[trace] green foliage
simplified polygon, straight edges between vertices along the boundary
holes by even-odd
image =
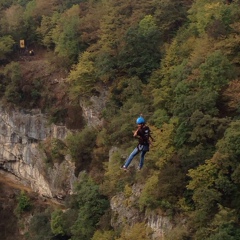
[[[156,190],[158,187],[158,176],[156,175],[154,175],[149,178],[148,179],[141,193],[141,195],[139,199],[139,205],[141,210],[142,210],[146,207],[152,209],[156,208],[157,207],[159,203],[157,200],[156,194]]]
[[[27,5],[28,1],[29,0],[18,0],[18,4],[24,7]]]
[[[218,97],[218,93],[207,88],[197,90],[196,88],[191,86],[192,87],[188,88],[188,85],[183,82],[180,82],[176,88],[176,99],[174,109],[175,114],[177,114],[181,117],[185,117],[190,116],[196,111],[201,111],[206,114],[216,115],[218,113],[218,109],[216,107],[216,102]]]
[[[20,215],[25,212],[30,210],[31,207],[31,203],[30,199],[24,191],[22,190],[17,198],[18,204],[17,202],[17,206],[15,210],[15,211],[17,215]]]
[[[50,138],[48,139],[40,145],[43,149],[44,153],[46,154],[46,158],[45,161],[47,165],[53,166],[55,162],[60,164],[64,159],[67,151],[65,143],[62,140],[58,139],[50,139]]]
[[[78,5],[74,5],[69,9],[64,12],[59,19],[56,26],[52,32],[52,37],[53,41],[55,44],[55,52],[61,57],[65,57],[67,62],[74,63],[77,59],[78,55],[80,51],[79,46],[79,40],[80,34],[77,30],[80,23],[79,17],[80,11],[80,9]]]
[[[186,174],[185,169],[182,168],[182,165],[180,161],[177,157],[178,156],[174,156],[172,160],[168,162],[164,168],[160,171],[158,184],[157,197],[160,201],[159,202],[159,207],[164,210],[170,210],[170,212],[175,209],[178,208],[178,202],[179,198],[183,197],[185,193],[186,179]]]
[[[216,240],[223,240],[227,239],[231,240],[240,239],[240,235],[239,228],[236,224],[230,223],[225,222],[225,223],[217,228],[213,229],[201,228],[197,231],[195,238],[201,240],[199,239]]]
[[[125,227],[125,230],[124,228],[121,234],[121,237],[116,239],[117,240],[130,240],[134,239],[143,240],[150,240],[151,238],[151,230],[143,223],[135,223],[129,230],[129,227]]]
[[[14,84],[9,84],[6,88],[5,93],[5,97],[7,101],[8,102],[16,104],[20,102],[22,98],[20,90],[18,85],[16,83]]]
[[[214,217],[212,212],[216,212],[216,205],[214,205],[213,211],[197,210],[192,216],[192,227],[196,228],[197,230],[196,231],[195,238],[198,239],[239,239],[239,229],[237,226],[238,224],[237,215],[235,211],[231,209],[222,207],[220,204],[219,207],[218,213],[216,213]],[[206,200],[210,200],[208,196]],[[204,195],[207,196],[209,195]]]
[[[177,30],[183,25],[186,20],[186,16],[187,16],[186,12],[190,6],[186,1],[182,0],[178,1],[164,0],[160,0],[155,3],[157,5],[156,7],[156,11],[154,15],[156,19],[158,28],[161,33],[161,39],[167,42],[168,41],[175,36]]]
[[[190,89],[183,81],[177,85],[176,92],[177,93],[176,100],[174,104],[174,113],[179,116],[179,123],[176,131],[175,142],[178,147],[182,146],[184,143],[189,142],[196,144],[201,142],[203,143],[211,141],[216,141],[216,132],[220,137],[222,128],[224,124],[221,120],[213,117],[218,114],[218,110],[216,106],[219,94],[215,91],[210,90],[209,88],[199,89],[191,86]],[[205,122],[209,122],[211,124],[206,126]],[[202,130],[199,132],[200,128]]]
[[[7,101],[8,102],[16,104],[20,102],[22,99],[21,80],[22,77],[19,63],[15,62],[11,62],[10,64],[6,65],[3,71],[4,77],[5,78],[3,83],[5,88],[4,96]]]
[[[135,104],[138,102],[144,102],[148,101],[142,95],[143,90],[145,86],[138,77],[130,77],[128,78],[124,77],[120,77],[113,85],[111,91],[111,100],[115,101],[119,106],[122,106],[123,104],[130,105],[129,102],[131,102],[131,104]],[[126,107],[129,108],[129,107],[130,106]]]
[[[59,162],[63,161],[64,159],[64,157],[65,153],[64,155],[66,148],[65,143],[58,139],[53,139],[52,142],[51,150],[51,154],[54,160],[55,160]]]
[[[45,15],[48,16],[53,14],[56,9],[57,11],[57,5],[55,0],[40,0],[42,1],[36,0],[31,0],[33,1],[29,1],[26,6],[26,18],[28,18],[32,17],[33,20],[38,22],[38,24],[41,19],[41,17]]]
[[[64,109],[60,107],[61,108],[56,108],[52,110],[50,120],[50,122],[56,124],[56,125],[60,123],[64,123],[64,121],[66,117],[66,109]]]
[[[157,26],[154,21],[153,17],[150,15],[146,15],[139,23],[139,32],[142,36],[149,37],[153,37],[155,34],[157,27]]]
[[[73,198],[72,203],[72,204],[67,210],[63,212],[64,213],[59,215],[61,215],[59,223],[60,225],[60,229],[62,229],[63,233],[63,237],[71,236],[72,235],[71,231],[72,227],[77,219],[78,215],[77,207],[77,203],[75,201],[75,196],[71,196],[70,198]]]
[[[237,160],[238,158],[239,126],[239,120],[231,123],[225,132],[224,136],[217,144],[217,151],[211,159],[206,161],[205,164],[201,165],[195,169],[190,169],[189,172],[191,179],[187,187],[193,191],[193,200],[195,204],[196,210],[194,211],[192,216],[194,220],[193,226],[197,229],[196,233],[197,239],[205,238],[209,235],[209,239],[222,239],[222,237],[227,236],[231,239],[232,236],[238,236],[238,230],[235,232],[228,231],[238,222],[236,211],[238,208],[235,201],[238,197],[239,193],[238,188],[238,181],[234,181],[237,172],[239,164]],[[205,230],[205,234],[200,230],[203,226]],[[230,198],[234,198],[235,200],[231,202]],[[212,232],[214,228],[214,234]]]
[[[189,233],[188,234],[188,230],[185,226],[179,225],[178,226],[172,229],[170,230],[172,231],[166,232],[165,237],[166,240],[179,240],[188,239]]]
[[[80,182],[77,184],[76,189],[78,209],[78,217],[76,221],[72,227],[72,232],[73,236],[71,239],[75,240],[80,239],[91,239],[96,229],[96,225],[99,221],[101,217],[109,206],[108,200],[100,193],[98,185],[95,184],[92,179],[87,176],[84,172],[80,177]]]
[[[4,35],[11,35],[15,40],[19,40],[22,36],[24,32],[24,8],[21,6],[17,4],[15,4],[10,7],[6,9],[3,13],[4,17],[0,19],[0,25],[2,26],[1,31]]]
[[[76,176],[79,172],[79,171],[88,169],[91,163],[92,159],[92,152],[95,145],[96,137],[96,130],[93,129],[88,127],[85,127],[82,131],[75,134],[72,134],[67,137],[66,142],[68,148],[71,156],[76,165]]]
[[[171,118],[167,115],[167,111],[164,109],[160,109],[156,110],[151,118],[151,120],[154,124],[156,127],[161,128],[164,123],[168,122],[169,118]]]
[[[15,43],[13,39],[9,34],[8,36],[6,36],[0,37],[0,60],[6,59],[7,58],[7,54],[11,53],[12,52],[14,43]]]
[[[233,240],[239,240],[240,238],[240,231],[239,227],[233,224],[229,223],[223,223],[225,224],[221,226],[217,229],[207,238],[205,239],[210,240],[226,240],[224,239]]]
[[[234,75],[234,70],[232,65],[229,60],[225,57],[221,51],[217,51],[208,56],[208,57],[204,63],[200,65],[200,80],[199,85],[206,88],[217,91],[221,90],[229,81],[233,79]]]
[[[11,62],[11,63],[5,66],[4,70],[4,74],[10,81],[15,82],[19,82],[21,80],[22,74],[21,76],[20,64],[17,62]]]
[[[39,106],[38,105],[38,104],[42,97],[43,93],[45,89],[45,85],[44,87],[43,82],[41,79],[38,78],[33,80],[31,85],[26,84],[25,86],[23,82],[23,85],[21,89],[23,94],[22,95],[22,105],[25,106],[27,101],[31,107]]]
[[[102,181],[102,177],[104,173],[104,163],[109,156],[109,142],[108,140],[109,138],[106,132],[106,129],[102,129],[97,135],[96,142],[96,146],[93,150],[93,160],[91,164],[91,173],[90,173],[93,179],[97,182]]]
[[[114,232],[112,231],[103,231],[97,230],[94,234],[92,238],[90,239],[93,240],[114,240]]]
[[[105,163],[105,168],[104,181],[101,187],[102,191],[106,194],[110,196],[114,196],[114,194],[118,192],[123,191],[125,182],[124,180],[126,180],[127,176],[123,177],[122,174],[120,167],[122,165],[120,153],[121,152],[117,151],[112,154],[112,155],[109,162]]]
[[[150,85],[152,89],[152,93],[154,98],[153,101],[156,110],[160,108],[163,109],[175,110],[175,106],[173,106],[173,100],[179,96],[179,85],[181,88],[181,92],[183,91],[188,92],[191,88],[192,83],[187,81],[188,77],[192,70],[187,60],[194,45],[193,44],[194,40],[191,38],[183,34],[183,36],[178,36],[166,50],[165,56],[161,62],[161,67],[156,71],[152,75],[150,79]]]
[[[172,134],[171,129],[171,125],[164,126],[163,130],[156,138],[154,134],[155,141],[154,145],[148,155],[150,160],[146,162],[147,168],[154,169],[145,181],[145,184],[139,199],[139,203],[140,209],[148,208],[151,209],[161,208],[163,210],[171,210],[177,207],[179,198],[183,196],[184,191],[186,182],[186,176],[185,178],[186,171],[181,163],[179,158],[175,154],[174,148],[172,144],[174,142],[168,142],[168,134]],[[152,128],[157,135],[156,129]],[[152,160],[156,161],[153,166]]]
[[[41,25],[37,28],[37,32],[42,35],[42,41],[43,45],[47,47],[48,48],[54,47],[53,33],[58,21],[59,21],[60,17],[60,15],[59,13],[55,13],[51,16],[43,16],[42,18]]]
[[[189,175],[192,179],[188,186],[188,189],[194,190],[198,188],[204,187],[209,188],[213,186],[214,184],[217,172],[216,164],[215,164],[208,160],[204,165],[200,165],[197,169],[190,169],[189,171]]]
[[[159,66],[160,58],[160,52],[157,43],[159,39],[159,33],[153,17],[151,15],[147,15],[141,20],[136,28],[130,28],[126,34],[126,45],[124,49],[120,54],[120,68],[124,67],[126,69],[130,76],[136,75],[145,82],[147,77],[149,76],[153,69],[155,69]]]
[[[230,159],[231,160],[235,160],[231,163],[236,163],[236,159],[237,159],[240,153],[239,149],[240,143],[240,134],[239,127],[240,121],[238,120],[231,122],[231,123],[229,127],[226,131],[223,139],[219,141],[217,145],[220,152],[225,155],[226,153]]]
[[[71,71],[68,77],[68,80],[70,84],[70,98],[76,101],[77,100],[81,97],[88,97],[94,93],[97,89],[96,88],[96,76],[95,72],[94,63],[90,53],[88,52],[84,52],[81,56],[79,60],[79,62]]]
[[[56,235],[64,235],[65,231],[64,233],[63,222],[63,212],[60,210],[55,210],[51,215],[51,229],[53,234]]]
[[[69,9],[74,5],[84,3],[89,1],[86,0],[69,0],[69,1],[61,3],[61,6],[59,6],[63,9]]]
[[[2,0],[0,4],[0,9],[4,9],[9,7],[16,1],[14,0]]]
[[[47,211],[39,213],[36,214],[32,217],[30,222],[28,236],[29,234],[29,239],[36,240],[48,239],[52,239],[54,236],[52,232],[51,231],[51,227],[50,223],[51,215],[49,210],[45,210]]]
[[[209,23],[211,23],[211,21],[217,19],[221,19],[222,9],[226,7],[222,1],[215,0],[210,3],[208,1],[204,1],[198,0],[192,6],[189,12],[190,13],[189,17],[191,21],[191,22],[195,23],[196,26],[200,34],[203,34],[205,31]]]
[[[189,121],[189,126],[193,128],[192,129],[189,140],[188,141],[192,143],[200,143],[206,145],[210,141],[216,142],[218,138],[222,136],[224,132],[227,127],[228,121],[228,119],[219,119],[221,118],[212,117],[209,115],[204,115],[201,111],[197,111],[192,114],[192,115]]]
[[[164,167],[165,164],[170,161],[173,156],[175,152],[175,149],[173,140],[175,132],[175,124],[173,119],[172,122],[168,124],[164,123],[161,129],[162,130],[152,127],[151,125],[151,131],[153,132],[153,136],[155,141],[153,142],[151,147],[152,151],[149,152],[149,156],[151,160],[152,163],[154,163],[154,166],[160,169]]]

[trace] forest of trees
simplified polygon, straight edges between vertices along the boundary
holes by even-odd
[[[180,222],[165,239],[184,240],[190,239],[201,240],[236,240],[240,238],[240,148],[240,1],[204,0],[73,0],[66,1],[53,0],[0,0],[0,97],[5,104],[13,104],[20,107],[26,106],[21,73],[18,62],[13,59],[19,50],[19,39],[25,39],[27,47],[39,46],[55,55],[51,62],[67,73],[66,95],[73,106],[79,104],[79,100],[87,100],[92,96],[107,90],[108,94],[106,105],[102,112],[103,125],[96,129],[84,126],[66,139],[64,151],[62,147],[56,148],[53,157],[58,158],[69,152],[77,167],[77,174],[81,180],[76,188],[76,194],[66,200],[67,211],[52,211],[36,214],[32,219],[29,231],[29,240],[42,239],[129,240],[136,239],[140,230],[146,232],[144,240],[151,239],[144,225],[139,224],[133,227],[132,234],[126,236],[123,230],[113,231],[106,214],[109,210],[109,199],[136,181],[144,185],[137,207],[140,211],[154,210],[171,211],[173,218],[177,213],[185,219],[184,229]],[[141,112],[146,119],[155,139],[154,145],[146,156],[145,166],[141,173],[128,175],[121,172],[120,167],[124,160],[121,154],[115,154],[112,162],[108,162],[110,148],[116,145],[121,153],[129,154],[137,142],[132,137],[135,121]],[[30,97],[34,107],[41,107],[40,102],[44,88],[33,82]],[[64,120],[64,108],[60,117]]]

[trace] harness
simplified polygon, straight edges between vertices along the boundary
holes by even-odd
[[[149,151],[149,144],[150,130],[148,126],[144,126],[143,128],[139,129],[138,133],[139,139],[139,143],[137,147],[139,151]]]

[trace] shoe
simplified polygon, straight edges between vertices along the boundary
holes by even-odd
[[[122,170],[127,171],[129,170],[123,165],[121,168]]]
[[[137,171],[140,171],[142,169],[139,167],[138,166]]]

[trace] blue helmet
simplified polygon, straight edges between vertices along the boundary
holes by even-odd
[[[145,119],[141,116],[137,118],[136,123],[139,124],[144,124],[145,123]]]

